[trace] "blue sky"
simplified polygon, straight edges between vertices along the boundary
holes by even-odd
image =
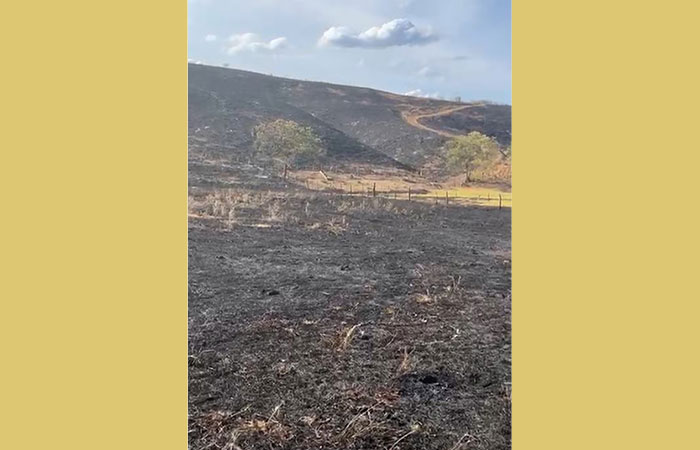
[[[294,78],[370,87],[397,93],[448,98],[459,96],[464,100],[484,99],[504,103],[511,103],[511,0],[205,0],[188,0],[188,57],[191,61],[219,65]]]

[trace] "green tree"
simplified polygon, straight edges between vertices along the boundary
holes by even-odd
[[[279,119],[269,122],[263,123],[255,127],[253,131],[254,139],[254,145],[256,152],[280,161],[284,164],[284,173],[286,178],[287,168],[296,164],[314,161],[325,154],[325,149],[320,138],[314,132],[311,128],[299,124],[293,121]]]
[[[473,131],[465,136],[459,136],[452,139],[447,143],[447,154],[446,156],[448,167],[465,175],[465,183],[470,183],[472,172],[477,169],[485,169],[498,160],[500,153],[500,147],[495,140],[477,131]]]

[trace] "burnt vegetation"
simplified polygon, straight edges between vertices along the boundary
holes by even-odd
[[[426,125],[432,124],[448,131],[462,133],[477,131],[496,138],[502,146],[510,145],[510,106],[502,105],[457,103],[449,101],[402,96],[372,89],[290,79],[231,69],[189,64],[189,132],[192,155],[246,159],[253,151],[252,129],[262,122],[279,119],[290,120],[311,128],[327,144],[329,161],[339,164],[366,163],[381,166],[419,169],[423,165],[432,163],[446,141],[445,137],[410,125],[401,117],[407,112],[431,112],[446,108],[470,106],[451,114],[423,120]]]
[[[398,123],[372,102],[385,95],[368,89],[339,87],[336,101],[362,104],[375,113],[379,129],[370,127],[351,136],[319,119],[342,114],[316,96],[293,92],[311,84],[222,69],[190,67],[189,258],[189,422],[189,448],[239,450],[264,449],[449,449],[510,449],[511,284],[510,209],[457,205],[428,200],[374,196],[368,192],[317,189],[255,155],[253,128],[274,119],[294,120],[320,137],[326,150],[320,163],[330,179],[342,172],[353,181],[390,172],[397,180],[412,185],[419,176],[397,157],[369,145],[374,137]],[[246,89],[230,89],[230,80],[246,79]],[[314,116],[298,108],[314,104]],[[407,125],[413,138],[423,134]],[[334,86],[318,83],[318,90]]]
[[[467,433],[457,448],[508,448],[510,436],[510,283],[509,212],[487,208],[434,205],[377,198],[351,197],[283,191],[214,191],[194,189],[190,201],[190,294],[189,305],[190,441],[192,448],[317,448],[362,449],[388,448],[406,433],[412,432],[396,446],[403,449],[450,449]]]

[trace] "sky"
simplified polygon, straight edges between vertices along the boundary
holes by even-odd
[[[192,62],[235,68],[292,78],[368,87],[403,94],[453,99],[458,96],[463,100],[485,100],[511,104],[511,7],[509,0],[188,0],[188,59]]]

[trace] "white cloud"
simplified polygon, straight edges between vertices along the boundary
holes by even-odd
[[[439,99],[443,99],[443,97],[436,92],[434,93],[426,93],[424,92],[420,89],[416,89],[412,90],[402,94],[402,95],[409,96],[426,98]]]
[[[420,29],[407,19],[395,19],[380,26],[376,26],[358,34],[354,34],[346,27],[331,27],[325,31],[319,41],[319,45],[324,46],[351,47],[374,48],[384,48],[394,46],[417,45],[424,45],[436,41],[439,37],[429,29]]]
[[[235,54],[243,51],[258,52],[269,52],[283,49],[287,47],[287,37],[278,37],[267,42],[263,40],[257,35],[253,33],[245,33],[233,35],[229,38],[230,45],[226,51],[230,54]]]
[[[206,42],[213,42],[217,40],[217,36],[213,34],[207,34],[204,39],[205,39]]]

